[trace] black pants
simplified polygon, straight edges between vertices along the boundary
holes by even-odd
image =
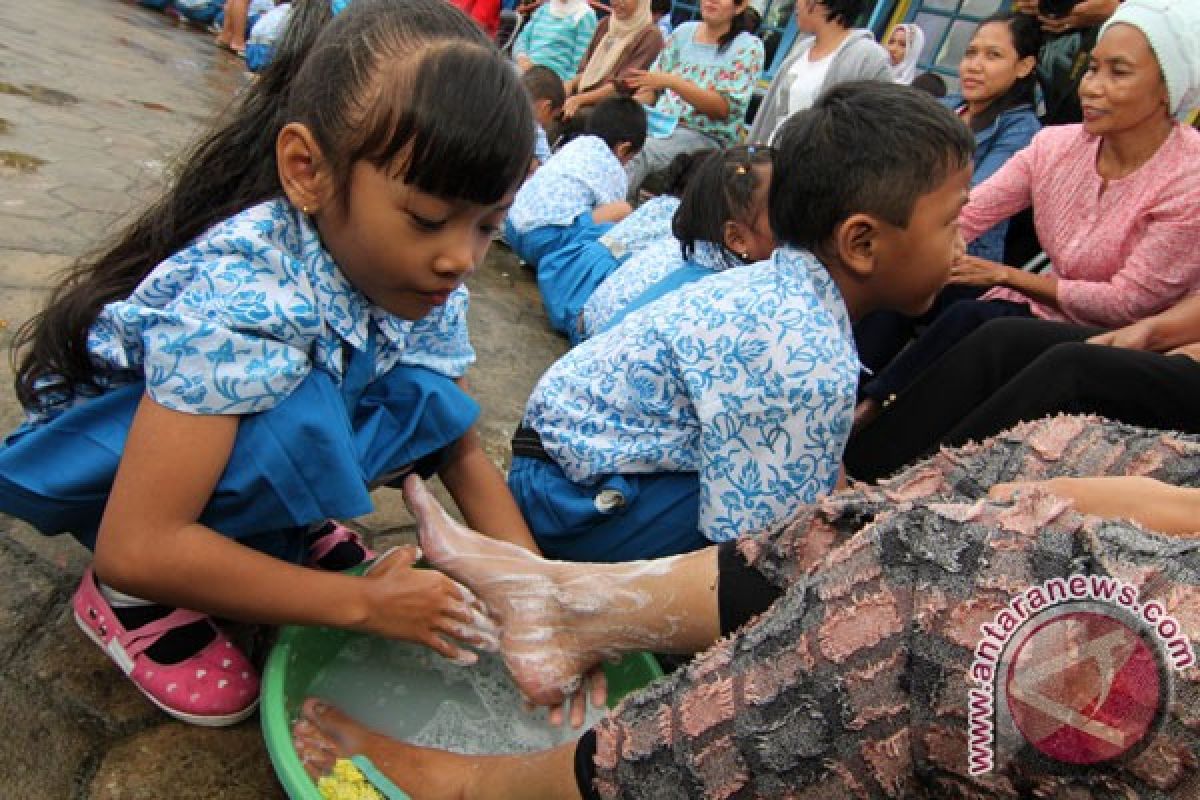
[[[1069,324],[1026,319],[1004,319],[987,322],[919,377],[872,423],[851,438],[844,457],[848,473],[861,480],[878,480],[943,445],[953,446],[985,438],[1023,421],[1034,420],[1055,413],[1092,413],[1136,425],[1200,433],[1200,364],[1189,358],[1085,344],[1084,340],[1099,331]]]
[[[1031,318],[1032,312],[1028,304],[999,300],[963,299],[949,304],[916,339],[873,378],[862,386],[860,395],[883,403],[898,395],[948,351],[963,341],[985,323],[993,319],[1007,317]]]

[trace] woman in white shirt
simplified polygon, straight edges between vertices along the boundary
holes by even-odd
[[[893,81],[889,55],[874,39],[870,31],[851,27],[864,10],[866,0],[797,0],[795,12],[798,29],[813,35],[797,43],[778,71],[768,90],[749,133],[750,143],[769,143],[782,123],[794,113],[811,107],[822,92],[841,83],[858,80]]]

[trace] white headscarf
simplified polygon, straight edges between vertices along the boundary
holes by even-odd
[[[1161,68],[1169,95],[1170,111],[1177,116],[1182,116],[1192,109],[1200,106],[1200,1],[1190,0],[1126,0],[1101,28],[1101,37],[1115,24],[1128,24],[1138,29],[1146,38]]]
[[[586,0],[549,0],[546,4],[546,8],[551,15],[561,18],[569,18],[576,21],[586,13],[590,8]]]
[[[904,56],[899,64],[890,66],[894,82],[902,84],[911,84],[916,76],[917,63],[925,43],[925,34],[920,27],[912,23],[903,23],[895,27],[906,32],[906,48]]]

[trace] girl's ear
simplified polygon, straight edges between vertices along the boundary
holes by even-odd
[[[852,215],[838,225],[834,232],[832,243],[837,261],[851,276],[860,281],[867,281],[874,275],[876,268],[878,241],[881,231],[879,221],[867,214],[860,213]]]
[[[281,131],[276,142],[276,153],[279,176],[283,190],[293,205],[307,213],[315,213],[332,195],[333,186],[322,153],[311,131],[303,123],[288,123]]]
[[[724,223],[723,230],[723,243],[725,248],[745,261],[749,260],[749,249],[750,245],[747,228],[743,223],[733,220],[729,220]]]

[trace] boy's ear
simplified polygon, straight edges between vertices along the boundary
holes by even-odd
[[[860,213],[852,215],[840,223],[834,231],[833,242],[836,257],[841,266],[855,278],[862,281],[868,280],[875,274],[878,242],[881,231],[880,222],[871,215]]]
[[[613,150],[614,154],[622,164],[626,163],[636,156],[638,151],[630,141],[621,141],[616,144]]]
[[[315,213],[332,195],[331,177],[320,149],[311,131],[304,124],[292,122],[286,125],[277,137],[276,146],[277,167],[282,188],[292,204],[308,213]]]

